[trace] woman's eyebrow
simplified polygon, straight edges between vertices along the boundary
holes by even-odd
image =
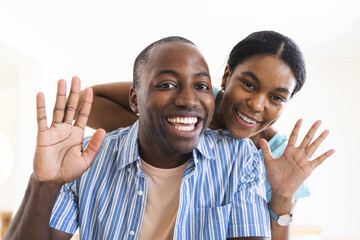
[[[260,83],[260,79],[252,72],[250,71],[246,71],[248,72],[242,72],[242,74],[243,74],[250,77],[255,81],[258,83]],[[278,92],[283,92],[289,94],[290,94],[290,93],[289,89],[285,88],[278,87],[280,88],[276,88],[275,91]]]
[[[258,83],[260,83],[260,81],[258,77],[252,72],[250,71],[246,71],[248,72],[243,72],[241,73],[250,77],[255,81]]]
[[[289,89],[285,88],[276,88],[275,91],[278,92],[283,92],[289,94],[290,94],[290,93]]]

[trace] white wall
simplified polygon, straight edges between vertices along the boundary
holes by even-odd
[[[35,144],[34,140],[36,136],[36,125],[35,98],[36,91],[41,88],[43,77],[43,71],[42,67],[4,43],[0,42],[0,64],[1,68],[0,73],[0,84],[1,88],[0,95],[0,107],[3,111],[0,120],[0,128],[4,133],[8,135],[15,151],[15,169],[7,185],[2,189],[0,189],[0,210],[10,210],[15,208],[23,195],[26,184],[32,169],[32,157]]]

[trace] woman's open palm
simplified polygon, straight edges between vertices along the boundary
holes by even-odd
[[[56,101],[53,113],[53,120],[51,126],[48,128],[45,107],[45,99],[42,93],[37,93],[37,110],[38,132],[36,150],[34,158],[34,172],[37,178],[41,182],[50,182],[60,184],[73,181],[82,175],[90,166],[104,139],[105,131],[100,129],[95,132],[85,150],[82,149],[84,131],[90,111],[93,97],[91,87],[85,90],[83,102],[78,115],[73,123],[76,113],[75,111],[79,100],[80,90],[80,78],[74,77],[72,81],[68,102],[66,98],[66,82],[63,80],[59,80],[58,85]]]
[[[321,123],[321,121],[315,122],[308,132],[299,146],[295,146],[298,136],[299,130],[301,126],[302,120],[298,120],[290,136],[288,144],[283,154],[280,158],[276,159],[273,158],[266,140],[262,139],[260,141],[261,148],[263,152],[267,178],[272,191],[286,198],[290,198],[294,196],[296,191],[317,166],[318,166],[327,158],[334,153],[333,149],[329,150],[313,160],[310,160],[314,153],[329,133],[328,129],[322,132],[316,140],[312,141],[314,135]]]

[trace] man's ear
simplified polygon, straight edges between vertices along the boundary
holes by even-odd
[[[133,86],[134,85],[132,85],[129,92],[129,103],[130,107],[134,113],[138,114],[138,100],[136,90]]]
[[[225,90],[225,88],[230,78],[231,72],[230,74],[229,66],[227,65],[224,71],[223,77],[222,78],[221,89],[224,90]]]

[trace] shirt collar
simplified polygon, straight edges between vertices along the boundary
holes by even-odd
[[[138,146],[139,119],[132,125],[127,128],[127,132],[123,138],[123,132],[121,130],[118,138],[118,142],[116,145],[117,149],[114,149],[119,152],[117,158],[119,170],[134,162],[140,162]],[[214,148],[216,141],[216,137],[214,131],[207,129],[202,135],[199,140],[198,144],[193,152],[194,155],[196,151],[197,152],[202,155],[206,159],[215,159]]]
[[[214,148],[217,140],[216,134],[213,130],[207,129],[202,135],[196,148],[195,149],[202,155],[207,159],[216,159],[215,156]]]
[[[137,120],[133,125],[129,126],[126,130],[120,131],[120,133],[118,139],[118,143],[116,144],[118,152],[117,161],[119,162],[118,165],[119,170],[125,167],[133,162],[140,161],[139,153],[138,148],[138,139],[139,125],[139,121]],[[122,131],[126,131],[125,133]]]

